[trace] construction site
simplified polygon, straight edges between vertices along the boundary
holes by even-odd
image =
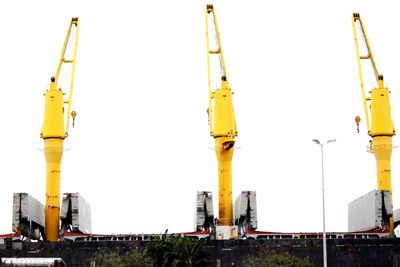
[[[96,266],[95,255],[110,251],[122,255],[131,251],[143,251],[155,239],[168,236],[202,240],[210,266],[246,266],[245,261],[258,254],[262,248],[306,259],[314,266],[400,266],[400,234],[396,228],[400,223],[400,168],[395,126],[399,124],[400,97],[394,65],[387,63],[400,57],[380,30],[389,21],[382,20],[379,27],[372,25],[380,16],[365,16],[352,6],[341,6],[330,15],[320,12],[316,18],[336,21],[313,29],[315,22],[306,18],[296,26],[292,13],[283,19],[293,21],[282,24],[263,18],[263,10],[254,6],[198,3],[180,6],[185,14],[177,13],[164,22],[154,18],[175,6],[163,4],[148,18],[142,14],[135,20],[126,9],[120,7],[118,15],[106,17],[107,6],[100,6],[98,15],[85,19],[91,8],[81,10],[82,15],[69,17],[68,26],[65,19],[53,15],[38,18],[38,26],[15,24],[16,31],[26,33],[25,46],[34,47],[19,55],[21,47],[8,40],[4,46],[10,54],[4,53],[6,74],[0,86],[23,87],[5,98],[4,116],[3,157],[0,216],[0,266]],[[280,31],[291,36],[290,40],[272,35]],[[311,42],[306,36],[317,35],[322,28],[325,32]],[[128,21],[133,24],[131,33],[125,30]],[[9,65],[8,58],[17,60],[16,67]],[[132,37],[119,40],[121,32]],[[55,22],[46,29],[47,18]]]

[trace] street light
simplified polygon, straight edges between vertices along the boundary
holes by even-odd
[[[326,267],[327,267],[327,258],[326,239],[325,218],[325,201],[324,178],[324,155],[323,148],[325,147],[323,146],[336,141],[336,139],[331,139],[324,143],[322,143],[318,140],[316,139],[311,140],[316,144],[321,146],[321,157],[322,169],[321,167],[322,173],[322,194],[323,214],[323,266]]]

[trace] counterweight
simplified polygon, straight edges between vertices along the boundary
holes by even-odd
[[[45,217],[45,230],[46,240],[55,242],[59,240],[59,232],[60,192],[60,176],[61,170],[60,166],[63,153],[63,147],[64,139],[68,136],[71,107],[75,68],[79,28],[79,22],[78,18],[73,18],[70,23],[55,76],[51,78],[50,88],[45,93],[45,102],[44,119],[40,137],[44,140],[44,151],[46,163],[46,194]],[[58,81],[61,70],[64,63],[68,63],[72,64],[69,93],[67,98],[64,98],[64,92],[58,86]],[[72,32],[74,32],[74,41],[73,45],[72,58],[66,59],[66,53],[71,37]],[[65,103],[67,106],[67,114],[65,117],[64,108]],[[76,113],[74,111],[71,117],[75,117]]]
[[[391,163],[392,145],[392,138],[395,134],[394,126],[392,119],[389,95],[390,91],[385,87],[384,82],[383,75],[379,74],[361,18],[358,13],[354,13],[352,21],[357,57],[364,109],[368,133],[372,140],[370,143],[370,152],[374,153],[376,160],[377,174],[378,190],[385,190],[390,192],[390,198],[392,201]],[[370,61],[375,77],[377,83],[377,87],[372,89],[367,97],[365,92],[362,69],[362,60]],[[366,55],[361,56],[358,35],[362,36],[367,53]],[[389,224],[391,235],[394,233],[394,226],[393,215],[389,215]]]
[[[215,149],[218,162],[219,206],[219,225],[228,226],[232,225],[233,221],[232,202],[232,158],[234,150],[235,138],[237,134],[236,124],[232,101],[232,92],[228,80],[217,22],[214,9],[212,5],[207,5],[206,10],[206,26],[207,48],[208,77],[209,105],[208,111],[210,127],[210,134],[215,140]],[[220,86],[214,90],[211,85],[211,56],[218,57],[220,68]],[[215,49],[210,49],[209,25],[214,34],[216,41]],[[211,20],[211,26],[209,22]]]

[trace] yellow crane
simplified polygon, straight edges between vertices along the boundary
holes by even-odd
[[[79,22],[78,18],[72,18],[68,30],[63,47],[55,76],[51,78],[50,87],[45,93],[45,103],[44,118],[41,133],[41,137],[44,141],[44,151],[46,163],[46,194],[45,217],[45,230],[46,240],[54,242],[59,241],[59,223],[60,201],[60,176],[61,170],[60,166],[63,153],[63,147],[64,139],[68,137],[70,115],[75,120],[76,112],[71,111],[71,105],[74,80],[75,67],[79,28]],[[63,64],[72,64],[71,72],[69,93],[67,97],[64,97],[65,93],[58,86],[58,81]],[[74,39],[72,50],[72,58],[65,58],[67,49],[69,46],[71,34]],[[64,105],[67,105],[67,113],[65,116]]]
[[[392,138],[395,134],[391,113],[390,101],[389,96],[390,92],[384,84],[383,75],[379,74],[375,62],[362,20],[358,13],[354,13],[352,21],[353,31],[355,42],[361,88],[367,129],[369,135],[372,139],[370,142],[370,152],[374,154],[376,159],[376,163],[378,190],[386,191],[390,191],[390,202],[392,203],[391,161],[392,147]],[[377,82],[377,87],[372,89],[366,96],[364,85],[362,67],[362,60],[366,60],[370,62]],[[394,223],[392,214],[389,214],[389,221],[387,226],[390,230],[391,235],[394,235]],[[358,38],[361,34],[365,47],[366,55],[360,55],[360,48]],[[358,125],[360,119],[357,115],[356,121]]]
[[[210,134],[215,140],[215,150],[218,163],[219,205],[219,213],[218,224],[224,226],[229,226],[233,223],[232,200],[232,158],[234,150],[235,138],[238,134],[237,130],[232,101],[232,93],[228,80],[218,26],[213,5],[206,5],[206,26],[207,48],[208,77],[209,105],[208,111],[210,128]],[[212,88],[211,81],[211,65],[210,58],[215,55],[219,60],[220,72],[220,84],[219,88]],[[215,37],[215,48],[211,49],[209,33],[209,25]],[[211,25],[209,23],[210,19]]]

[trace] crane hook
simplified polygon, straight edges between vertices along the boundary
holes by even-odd
[[[77,114],[76,111],[72,111],[71,113],[72,121],[72,125],[74,128],[74,121]]]
[[[361,120],[361,118],[357,115],[355,119],[357,126],[357,133],[361,132],[359,130],[359,124]]]

